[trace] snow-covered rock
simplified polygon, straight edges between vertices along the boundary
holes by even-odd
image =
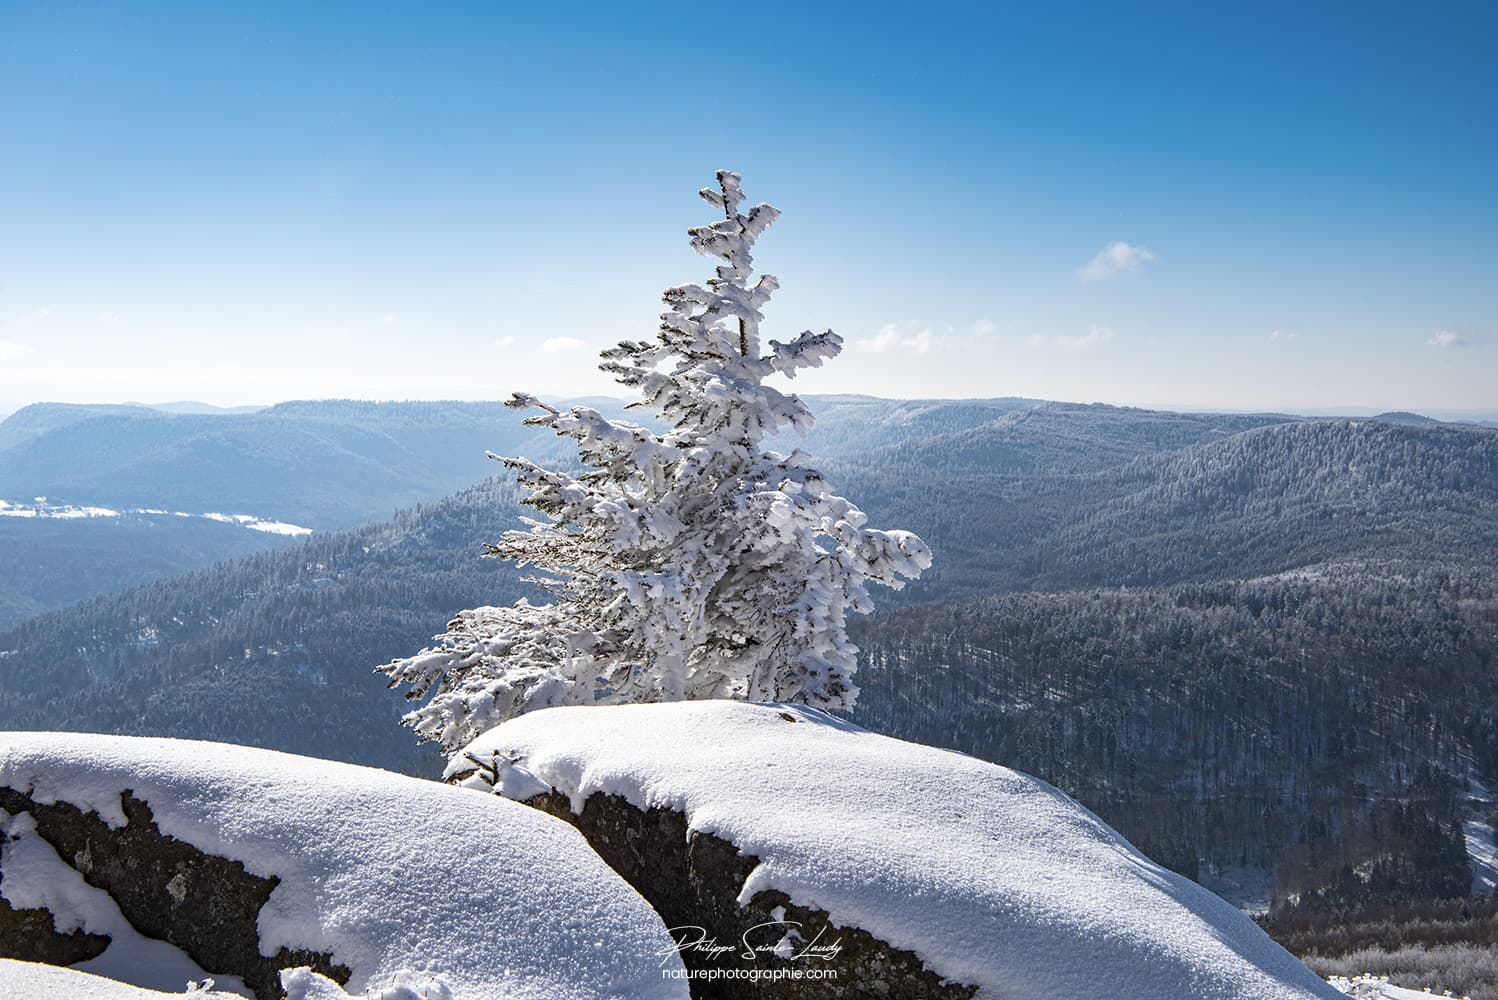
[[[1453,996],[1449,990],[1442,994],[1437,994],[1427,989],[1418,990],[1404,988],[1390,984],[1387,978],[1369,975],[1361,975],[1353,978],[1338,976],[1331,977],[1329,981],[1331,985],[1354,1000],[1429,1000],[1433,997],[1439,998],[1444,997],[1449,998]],[[1457,1000],[1467,1000],[1463,997]]]
[[[353,994],[384,998],[585,1000],[685,998],[685,984],[661,974],[678,968],[665,927],[643,899],[603,863],[573,828],[531,809],[465,790],[368,768],[216,743],[58,733],[0,733],[0,893],[13,911],[49,911],[55,931],[110,936],[109,947],[85,967],[136,983],[163,967],[176,969],[175,991],[198,971],[269,998],[286,991],[310,998]]]
[[[685,950],[686,964],[770,967],[790,954],[800,968],[838,969],[848,955],[831,954],[838,938],[865,935],[916,957],[934,975],[917,995],[910,979],[898,995],[1006,997],[1238,1000],[1307,1000],[1341,995],[1268,938],[1252,921],[1211,893],[1151,862],[1089,811],[1043,781],[960,754],[883,737],[805,707],[698,701],[630,706],[553,708],[511,720],[475,740],[449,767],[449,778],[540,804],[560,801],[599,848],[674,925],[704,925],[704,932],[676,931],[678,942],[704,941]],[[727,910],[748,909],[749,921],[719,923],[669,910],[693,894],[677,886],[644,884],[653,879],[705,877],[691,854],[703,843],[719,840],[744,856]],[[809,990],[761,983],[756,996],[816,996]],[[861,946],[858,976],[877,975],[882,963]],[[679,815],[686,845],[669,844],[671,815]],[[618,829],[621,808],[637,817],[631,830]],[[716,935],[727,950],[709,955],[703,945]],[[658,863],[647,856],[673,853],[681,856]],[[803,924],[754,928],[780,919]]]
[[[8,1000],[167,1000],[172,997],[182,1000],[241,1000],[237,995],[210,989],[200,989],[187,993],[184,989],[170,994],[127,984],[108,978],[57,966],[0,958],[0,996]]]

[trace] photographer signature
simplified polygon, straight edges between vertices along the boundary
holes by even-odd
[[[664,956],[689,953],[706,955],[711,962],[719,960],[728,953],[737,952],[740,958],[754,962],[761,953],[772,954],[784,960],[791,961],[803,958],[815,958],[829,961],[836,958],[843,949],[840,939],[822,944],[821,939],[826,931],[825,925],[811,941],[807,942],[795,931],[802,926],[798,921],[776,920],[752,926],[744,931],[738,944],[721,945],[715,936],[709,936],[705,927],[694,925],[686,925],[670,928],[668,932],[674,941],[674,947],[660,952]],[[778,940],[763,944],[752,944],[749,936],[760,929],[782,927],[788,929]]]

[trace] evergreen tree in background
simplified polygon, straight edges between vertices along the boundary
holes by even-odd
[[[712,698],[799,702],[827,708],[850,708],[859,692],[852,681],[858,651],[846,635],[847,614],[872,611],[867,582],[898,588],[930,565],[930,550],[914,533],[871,529],[860,509],[832,492],[799,450],[787,456],[761,450],[762,440],[788,426],[804,433],[813,421],[802,401],[765,384],[770,375],[792,376],[840,353],[842,338],[830,331],[760,346],[761,311],[778,284],[769,274],[752,281],[752,247],[779,212],[763,203],[742,214],[739,174],[718,171],[718,188],[700,192],[725,217],[688,231],[695,251],[721,261],[707,284],[669,288],[656,340],[622,343],[603,352],[601,368],[642,397],[633,405],[657,412],[663,432],[576,407],[566,413],[522,393],[508,401],[512,408],[539,410],[525,421],[574,439],[586,471],[576,476],[543,468],[523,458],[501,459],[530,493],[525,502],[546,516],[508,533],[488,552],[533,568],[552,602],[461,611],[432,648],[380,668],[413,699],[431,698],[403,720],[421,736],[454,750],[506,718],[549,706]]]

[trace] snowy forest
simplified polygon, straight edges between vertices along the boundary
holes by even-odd
[[[0,10],[0,1000],[1423,1000],[1498,1000],[1498,65],[1497,4],[804,4],[224,3],[8,0]]]
[[[544,458],[501,457],[507,472],[394,514],[359,524],[381,506],[409,500],[424,471],[398,471],[425,436],[457,449],[497,416],[492,408],[335,402],[276,408],[264,417],[31,408],[0,425],[0,463],[24,469],[29,484],[81,507],[6,502],[36,522],[66,508],[119,543],[120,574],[166,531],[167,508],[211,503],[189,478],[161,509],[139,491],[160,473],[163,453],[205,454],[226,427],[256,457],[322,448],[357,457],[319,461],[319,486],[295,510],[248,492],[260,519],[211,516],[215,523],[288,525],[262,552],[92,597],[48,585],[79,557],[13,541],[10,554],[36,563],[9,583],[12,618],[1,639],[5,847],[0,870],[0,957],[48,960],[141,983],[173,975],[268,1000],[452,1000],[460,996],[821,996],[826,976],[847,976],[854,996],[1085,996],[1117,978],[1131,996],[1398,997],[1402,992],[1345,964],[1403,914],[1459,901],[1468,926],[1498,882],[1498,430],[1403,415],[1356,419],[1181,413],[1008,398],[976,402],[807,397],[773,387],[840,354],[835,332],[762,342],[758,326],[777,281],[753,273],[753,244],[777,217],[768,204],[743,211],[738,175],[723,170],[701,195],[722,217],[690,231],[693,248],[718,262],[706,284],[669,287],[656,340],[625,341],[601,354],[602,369],[640,398],[552,403],[518,392],[510,403]],[[377,824],[327,854],[348,790],[459,826],[428,831],[458,845],[512,820],[480,804],[532,808],[504,848],[522,859],[563,822],[579,882],[534,886],[533,857],[472,886],[459,920],[400,943],[375,927],[383,895],[351,909],[299,880],[375,870],[395,835]],[[609,886],[608,908],[623,951],[601,964],[525,904],[527,892],[567,897]],[[775,955],[777,993],[732,977],[726,948],[701,957],[677,938],[659,980],[639,961],[661,938],[695,922],[742,935],[747,956]],[[507,947],[566,966],[529,979],[507,950],[482,957],[453,937],[493,893],[516,895],[525,929]],[[127,471],[111,497],[108,478],[69,464],[65,440],[104,422],[120,438]],[[196,536],[170,559],[237,555],[244,535]],[[283,815],[277,790],[299,767],[315,814]],[[142,982],[128,973],[162,940],[178,950],[160,978]],[[0,963],[9,990],[85,989]],[[215,845],[271,888],[230,890]],[[1023,948],[955,942],[945,927],[976,925]],[[1480,969],[1422,971],[1426,980],[1485,988]],[[249,826],[222,803],[202,815],[182,802],[248,796]],[[1434,944],[1479,950],[1487,944],[1452,925]],[[115,737],[28,734],[29,729],[171,738],[132,745]],[[757,927],[799,928],[760,950],[748,944]],[[113,902],[48,887],[78,877]],[[1286,942],[1330,981],[1314,976],[1240,911]],[[401,860],[430,888],[452,874]],[[138,887],[138,860],[168,881]],[[852,935],[823,954],[816,944],[832,930]],[[223,783],[232,771],[253,776],[249,793]],[[1102,900],[1112,914],[1100,926],[1084,912]],[[99,778],[76,771],[97,746]]]
[[[1498,461],[1493,430],[1396,422],[1218,418],[1032,403],[922,404],[825,400],[831,415],[810,438],[832,480],[858,498],[875,522],[910,526],[933,547],[933,568],[851,631],[862,657],[854,719],[878,731],[961,750],[1044,777],[1079,798],[1158,859],[1195,878],[1222,868],[1248,868],[1264,881],[1244,901],[1283,900],[1381,852],[1371,824],[1399,804],[1419,809],[1447,840],[1481,809],[1472,787],[1498,781],[1498,700],[1493,689]],[[501,477],[377,524],[317,536],[284,548],[38,616],[4,634],[5,726],[197,735],[431,774],[437,760],[395,728],[402,706],[370,671],[392,651],[418,649],[453,611],[532,595],[513,568],[477,553],[522,511],[518,487]],[[1456,877],[1448,859],[1381,894],[1425,898]],[[912,457],[939,468],[948,505],[926,505],[908,477]],[[870,451],[881,418],[905,439]],[[1364,486],[1326,470],[1359,468]],[[311,730],[296,722],[312,711],[322,722]],[[839,405],[858,414],[839,426]]]

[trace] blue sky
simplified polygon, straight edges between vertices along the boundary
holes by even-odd
[[[770,336],[833,327],[849,342],[844,355],[796,388],[912,397],[1009,395],[1195,408],[1498,410],[1498,5],[1487,4],[1177,5],[809,5],[0,2],[0,412],[38,399],[255,402],[304,397],[498,398],[512,391],[607,392],[592,355],[613,340],[653,335],[661,288],[708,275],[683,233],[711,213],[693,194],[721,166],[742,171],[747,192],[786,213],[760,244],[759,263],[783,282],[767,316]]]

